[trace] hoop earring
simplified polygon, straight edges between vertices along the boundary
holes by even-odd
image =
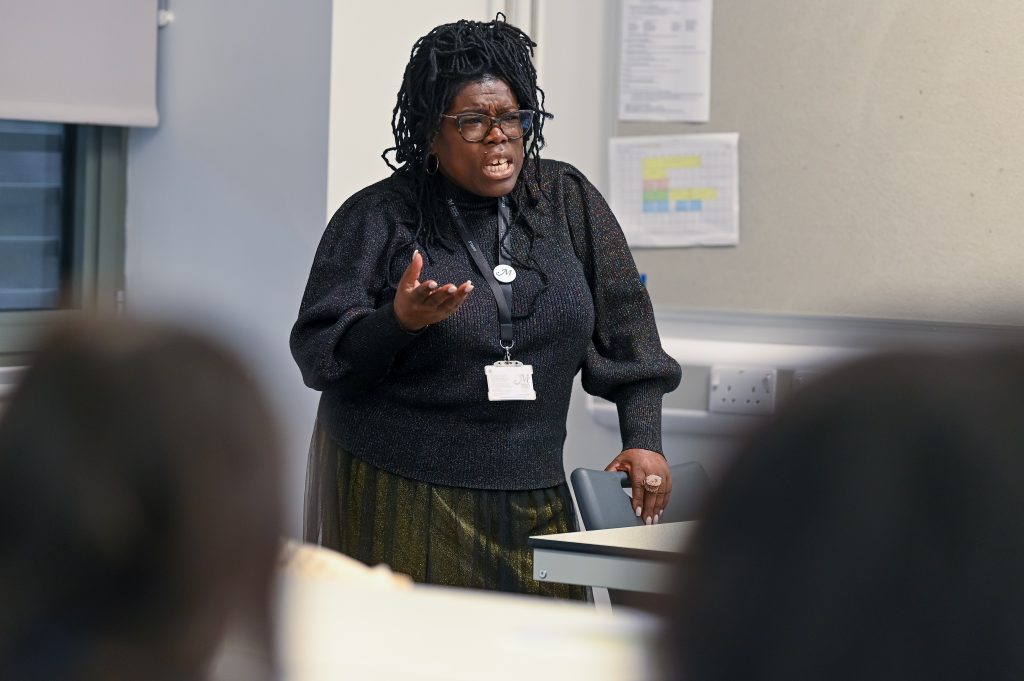
[[[439,168],[439,160],[435,153],[428,153],[425,160],[424,171],[429,175],[435,175]],[[431,165],[431,160],[433,160],[433,165]]]

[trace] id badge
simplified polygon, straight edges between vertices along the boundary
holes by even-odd
[[[533,367],[517,361],[499,361],[494,364],[486,366],[485,370],[488,387],[488,399],[492,401],[535,400],[536,396],[532,381]]]

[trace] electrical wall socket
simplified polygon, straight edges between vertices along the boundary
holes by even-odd
[[[713,365],[711,369],[709,383],[708,411],[712,412],[742,414],[767,415],[773,413],[775,408],[778,377],[778,371],[773,368]]]

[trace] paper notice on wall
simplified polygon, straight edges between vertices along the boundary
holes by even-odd
[[[619,98],[619,119],[629,121],[670,121],[705,122],[709,121],[712,0],[624,0],[622,7],[621,61]]]
[[[612,138],[610,142],[610,204],[631,246],[644,247],[726,246],[739,243],[739,204],[738,133]]]

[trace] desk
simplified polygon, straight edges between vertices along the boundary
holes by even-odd
[[[534,561],[533,576],[537,580],[634,591],[664,593],[669,587],[673,561],[679,555],[696,525],[693,521],[535,536],[529,538],[528,545],[533,548]]]
[[[408,591],[388,591],[293,579],[282,584],[283,610],[281,636],[284,677],[290,681],[334,681],[338,679],[422,681],[514,681],[529,677],[589,681],[645,681],[655,678],[648,644],[656,636],[657,620],[625,613],[602,613],[585,604],[560,602],[550,599],[419,585]]]
[[[651,646],[661,628],[660,620],[643,613],[599,611],[589,604],[543,598],[417,584],[411,588],[398,590],[364,582],[348,583],[282,573],[278,587],[277,639],[282,681],[480,681],[520,681],[531,678],[570,681],[652,681],[660,677],[655,668],[656,658]],[[249,681],[265,678],[242,670],[259,665],[262,653],[238,642],[229,642],[214,670],[217,681]]]

